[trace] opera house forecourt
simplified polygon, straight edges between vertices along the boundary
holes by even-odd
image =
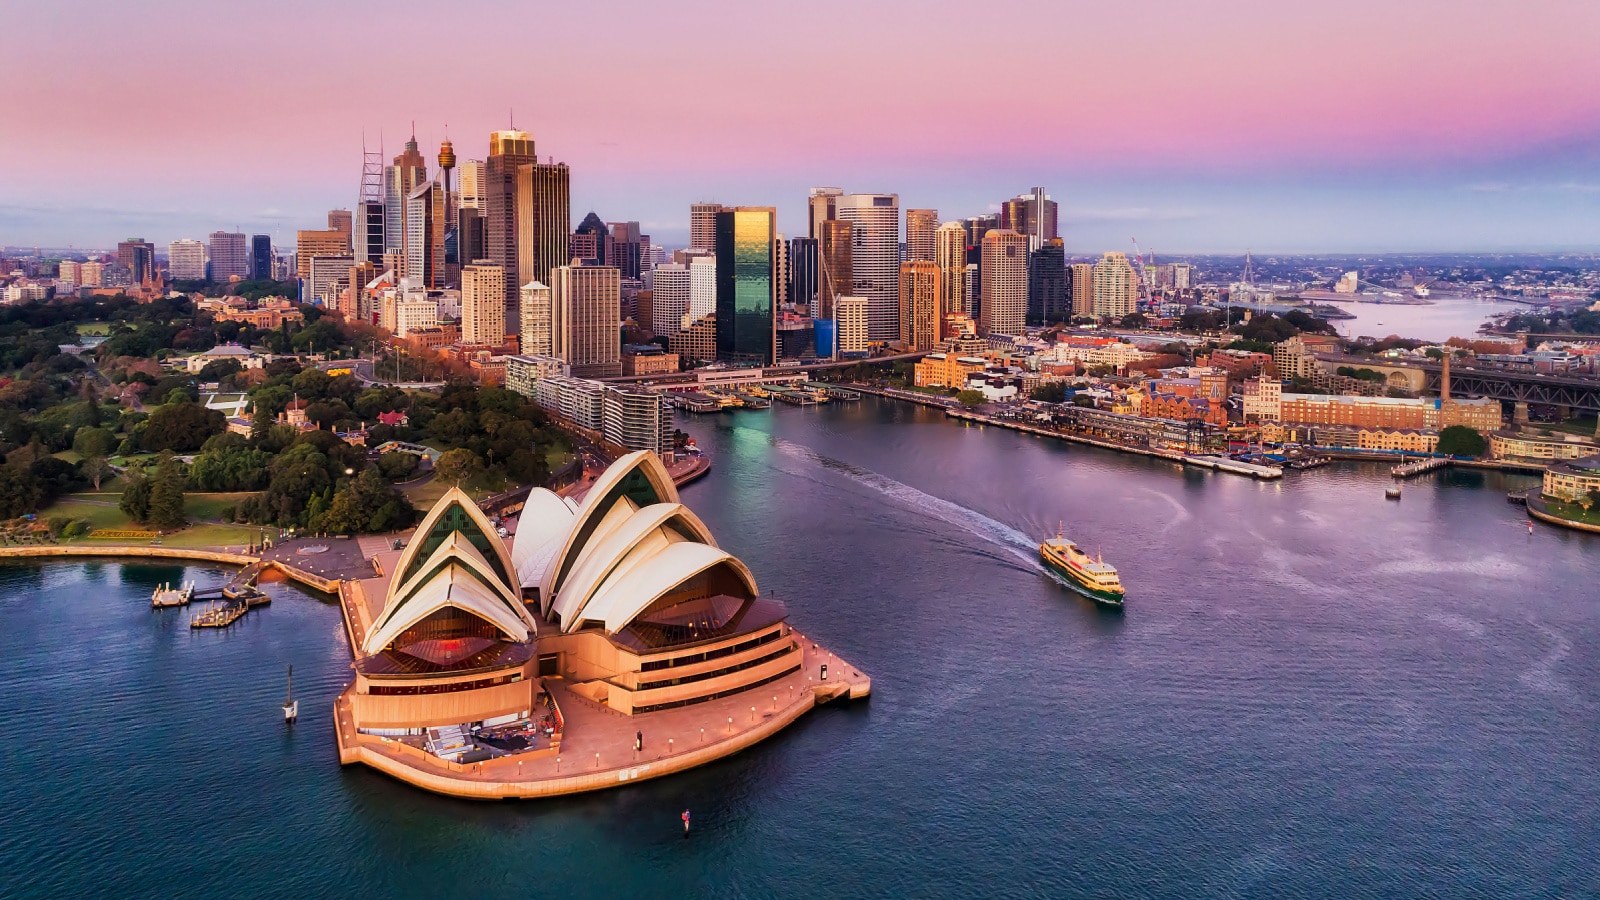
[[[676,772],[736,752],[777,732],[820,702],[868,695],[871,679],[791,627],[783,603],[761,595],[753,572],[718,544],[703,522],[680,501],[672,479],[657,455],[644,450],[620,458],[595,480],[580,503],[542,488],[529,493],[509,543],[466,494],[454,488],[440,499],[403,548],[374,556],[375,578],[345,582],[339,591],[353,654],[354,679],[334,704],[341,763],[365,763],[411,784],[444,794],[478,798],[540,797],[593,790]]]

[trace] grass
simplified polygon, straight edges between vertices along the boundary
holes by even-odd
[[[116,507],[120,494],[103,491],[99,493],[79,493],[62,498],[38,514],[41,520],[57,517],[66,517],[87,522],[94,530],[156,530],[133,522]],[[225,546],[241,546],[255,539],[261,530],[258,526],[199,523],[161,538],[162,545],[187,548]],[[249,494],[228,493],[224,494],[185,494],[185,513],[191,521],[217,518],[223,508],[233,505]],[[91,536],[63,542],[75,544],[127,544],[138,542],[127,538],[97,539]]]
[[[110,323],[80,323],[76,325],[78,335],[100,336],[105,336],[109,335],[110,327]]]
[[[1552,515],[1590,525],[1600,526],[1600,506],[1594,507],[1586,512],[1580,505],[1544,498],[1545,511]]]

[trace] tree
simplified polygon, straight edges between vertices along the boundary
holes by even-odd
[[[89,456],[82,461],[80,470],[85,477],[89,478],[95,491],[99,491],[104,478],[113,471],[105,456]]]
[[[149,519],[151,492],[151,482],[142,469],[129,469],[126,485],[118,504],[120,510],[133,521],[142,524]]]
[[[1468,426],[1452,425],[1441,430],[1436,449],[1437,453],[1454,456],[1478,457],[1483,455],[1487,448],[1487,441],[1480,432]]]
[[[469,479],[482,463],[475,454],[464,448],[457,448],[441,454],[434,464],[436,476],[447,483],[458,484]]]
[[[144,423],[139,438],[141,446],[148,451],[173,450],[183,452],[199,449],[209,437],[226,429],[226,417],[219,411],[191,402],[166,404],[156,409]]]
[[[104,457],[111,455],[117,448],[118,442],[114,433],[109,429],[98,427],[84,427],[78,429],[74,436],[73,449],[85,458],[97,456]]]
[[[1065,382],[1055,381],[1041,384],[1031,391],[1030,398],[1036,401],[1050,403],[1063,403],[1066,398],[1067,388]]]
[[[409,479],[416,471],[418,464],[418,458],[413,454],[395,451],[381,455],[377,461],[377,466],[382,475],[392,481],[403,481]]]
[[[984,395],[981,391],[969,389],[964,389],[957,393],[956,398],[957,402],[970,409],[981,405],[985,400]]]
[[[176,460],[170,457],[161,461],[151,489],[148,518],[151,523],[162,529],[180,528],[185,524],[184,501],[184,476]]]

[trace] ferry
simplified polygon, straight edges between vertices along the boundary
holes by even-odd
[[[1116,569],[1097,556],[1092,558],[1072,542],[1064,538],[1060,528],[1055,539],[1048,539],[1040,544],[1040,555],[1049,568],[1070,580],[1076,588],[1085,593],[1100,604],[1121,608],[1124,601],[1124,591]]]

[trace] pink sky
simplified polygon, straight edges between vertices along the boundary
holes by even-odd
[[[1208,208],[1230,195],[1268,212],[1294,197],[1364,189],[1377,204],[1396,187],[1433,186],[1456,223],[1467,195],[1509,194],[1526,226],[1561,218],[1572,200],[1593,211],[1600,115],[1600,3],[1571,0],[1354,0],[1320,4],[1234,0],[1092,4],[1035,2],[511,3],[226,2],[53,0],[12,9],[0,75],[7,86],[0,163],[12,174],[0,203],[0,243],[109,239],[132,226],[161,241],[224,227],[312,227],[318,211],[354,200],[362,136],[395,154],[411,120],[430,157],[446,125],[461,159],[482,157],[488,130],[505,125],[508,107],[545,153],[574,166],[574,222],[588,209],[682,230],[691,199],[775,205],[791,229],[807,183],[901,192],[903,206],[937,206],[949,216],[967,215],[1038,182],[1052,188],[1070,220],[1078,197],[1087,211],[1150,208],[1155,219],[1181,217],[1183,202],[1162,210],[1161,196]],[[1483,211],[1483,241],[1505,241],[1506,195]],[[1600,243],[1593,225],[1571,243]]]

